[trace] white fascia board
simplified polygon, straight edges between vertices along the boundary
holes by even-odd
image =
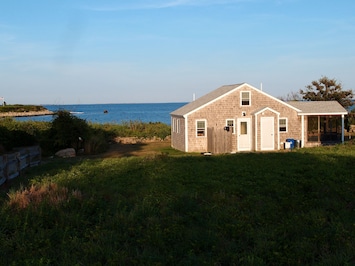
[[[301,110],[281,100],[267,93],[266,93],[263,91],[250,85],[245,83],[245,84],[242,84],[245,85],[246,84],[247,85],[252,88],[258,91],[265,96],[266,96],[286,106],[298,112],[301,112]]]
[[[267,110],[268,110],[278,115],[280,115],[280,113],[273,109],[269,107],[266,107],[262,109],[255,113],[253,114],[257,115]]]
[[[300,116],[302,115],[307,116],[315,115],[313,116],[320,115],[346,115],[349,113],[345,112],[339,112],[331,113],[327,112],[321,113],[303,113],[301,112],[297,114]]]
[[[245,83],[243,84],[242,84],[238,86],[232,90],[231,90],[228,92],[219,96],[220,97],[215,98],[212,100],[206,103],[191,111],[183,115],[185,117],[186,117],[191,114],[207,106],[212,103],[213,103],[226,96],[234,92],[240,88],[240,87],[244,85],[248,85],[249,87],[249,85]]]

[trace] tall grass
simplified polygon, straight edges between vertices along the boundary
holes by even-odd
[[[9,152],[15,147],[37,145],[41,145],[43,156],[48,156],[52,155],[60,149],[67,148],[73,148],[76,150],[83,150],[87,154],[97,154],[107,150],[110,142],[114,141],[116,137],[158,138],[163,139],[170,135],[170,126],[159,122],[151,123],[146,123],[138,121],[130,121],[119,124],[102,124],[88,123],[84,120],[78,118],[66,111],[57,111],[51,122],[27,121],[17,121],[12,118],[0,118],[0,153]]]
[[[103,130],[112,137],[117,137],[115,136],[124,137],[152,138],[157,137],[163,139],[170,135],[170,126],[166,124],[159,122],[151,122],[147,123],[139,121],[125,121],[120,124],[103,124],[105,125],[97,124],[91,124],[94,128]]]
[[[22,178],[28,185],[16,192],[13,188],[9,198],[4,192],[1,198],[0,255],[5,265],[355,265],[355,223],[355,151],[353,146],[335,146],[276,153],[250,153],[207,157],[194,155],[180,156],[159,156],[142,158],[54,160],[36,168],[31,168]],[[30,201],[25,208],[13,208],[11,196],[34,190],[34,194],[46,189],[40,202]],[[66,200],[52,202],[49,198],[55,190]],[[72,191],[80,192],[80,197],[73,196]]]
[[[9,199],[7,204],[13,209],[24,209],[30,206],[35,208],[39,206],[44,202],[48,202],[52,206],[57,206],[65,202],[69,201],[72,196],[77,199],[81,199],[81,192],[77,190],[74,190],[69,193],[69,190],[65,187],[60,187],[55,183],[45,183],[43,184],[33,184],[28,188],[22,189],[15,191],[10,191],[8,194]]]

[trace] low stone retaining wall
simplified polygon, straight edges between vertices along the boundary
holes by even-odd
[[[32,146],[28,147],[15,148],[13,152],[0,155],[0,186],[7,181],[12,179],[20,175],[21,171],[26,168],[38,165],[41,161],[41,150],[39,146]]]

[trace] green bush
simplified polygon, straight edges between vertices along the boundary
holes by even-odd
[[[6,127],[0,126],[0,143],[2,147],[2,152],[6,151],[7,150],[11,150],[13,146],[13,144],[11,142],[11,134],[9,130]]]
[[[9,151],[13,149],[14,147],[31,146],[37,144],[37,142],[36,138],[32,135],[24,131],[18,130],[14,130],[10,131],[4,127],[0,127],[0,142],[5,150],[3,151]]]
[[[9,151],[15,147],[28,146],[40,144],[43,140],[46,134],[50,127],[50,123],[46,122],[39,122],[31,121],[21,122],[17,121],[12,118],[4,118],[0,120],[0,143],[5,150],[5,151]]]
[[[109,145],[104,135],[104,133],[100,132],[99,134],[99,132],[96,134],[92,134],[89,138],[85,140],[83,148],[85,153],[88,154],[97,154],[103,152],[107,150]]]
[[[10,150],[15,147],[32,145],[37,144],[41,146],[43,155],[48,156],[63,148],[74,148],[76,151],[84,149],[84,152],[88,154],[96,154],[107,150],[109,142],[113,141],[116,137],[127,137],[150,138],[157,137],[163,139],[170,135],[170,126],[166,124],[158,122],[152,123],[146,123],[138,121],[128,121],[121,124],[100,124],[90,123],[73,115],[69,112],[64,110],[56,111],[51,122],[27,121],[17,121],[12,118],[6,118],[0,119],[0,143],[5,150]]]
[[[73,148],[77,150],[81,147],[81,142],[89,136],[89,127],[86,121],[77,117],[73,115],[67,111],[58,111],[54,117],[51,125],[50,134],[50,138],[52,139],[53,147],[54,149]]]

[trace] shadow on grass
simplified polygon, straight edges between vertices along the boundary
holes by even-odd
[[[147,145],[148,144],[142,143],[130,144],[114,143],[112,144],[111,144],[109,149],[105,152],[100,154],[88,156],[84,156],[84,157],[91,158],[111,158],[128,157],[140,155],[138,154],[143,151]]]
[[[4,221],[4,232],[12,232],[6,239],[9,243],[4,248],[3,254],[9,254],[6,259],[20,262],[30,253],[34,254],[33,260],[45,257],[50,261],[57,259],[61,265],[75,260],[87,265],[96,260],[105,265],[112,261],[121,264],[172,265],[176,264],[195,265],[351,265],[354,261],[353,253],[355,234],[353,229],[355,181],[354,176],[354,151],[341,146],[299,150],[285,153],[249,153],[215,156],[158,156],[150,158],[139,158],[133,156],[137,149],[143,150],[147,146],[134,144],[122,159],[88,160],[79,157],[72,160],[56,160],[31,171],[31,176],[38,174],[70,189],[76,189],[83,194],[82,200],[68,202],[59,208],[48,206],[44,209],[25,212],[13,213],[8,210],[4,213],[12,223]],[[42,254],[37,258],[33,250],[41,249]],[[44,250],[43,239],[48,240]],[[10,248],[18,251],[12,254]]]

